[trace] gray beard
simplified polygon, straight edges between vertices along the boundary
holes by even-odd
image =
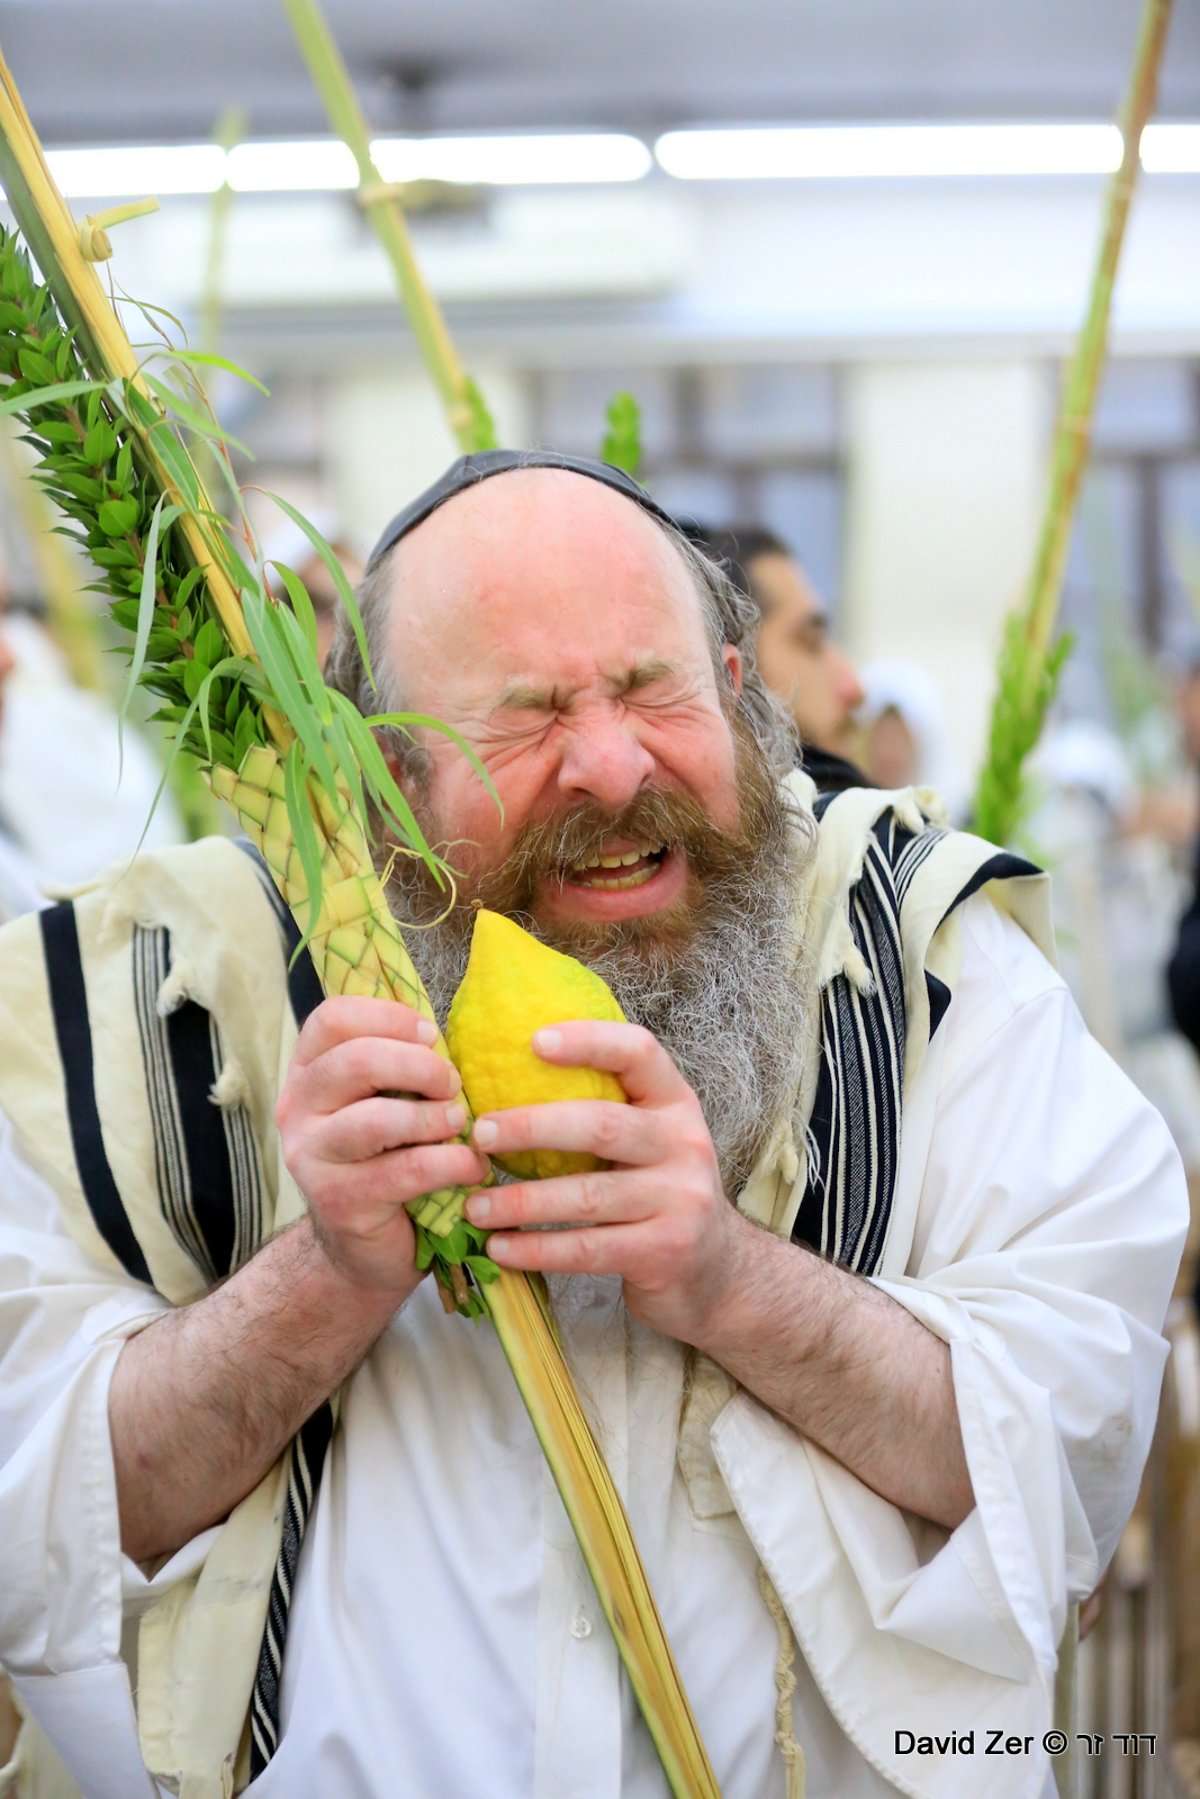
[[[783,1106],[791,1105],[813,1038],[813,977],[803,951],[802,920],[796,920],[798,878],[814,849],[812,822],[780,794],[778,814],[751,856],[735,872],[707,882],[701,919],[686,943],[625,938],[583,949],[575,942],[561,942],[524,912],[518,920],[542,940],[579,957],[608,983],[627,1019],[648,1029],[664,1047],[699,1100],[717,1153],[725,1192],[737,1198]],[[420,866],[400,857],[388,888],[395,917],[406,922],[405,943],[442,1025],[468,960],[473,913],[461,904],[438,923],[432,922],[445,903],[422,883]]]

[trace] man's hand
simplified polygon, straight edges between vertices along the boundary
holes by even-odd
[[[613,1073],[625,1088],[630,1104],[590,1100],[557,1102],[490,1113],[476,1122],[472,1141],[490,1154],[502,1155],[533,1148],[589,1152],[611,1165],[602,1171],[500,1186],[472,1196],[466,1212],[471,1221],[493,1231],[487,1250],[502,1265],[514,1268],[622,1275],[626,1306],[644,1324],[683,1341],[696,1342],[716,1304],[731,1261],[730,1248],[734,1233],[747,1228],[723,1192],[716,1153],[698,1099],[653,1034],[632,1024],[576,1020],[536,1034],[533,1047],[545,1060],[567,1066],[589,1066]],[[571,1224],[569,1231],[515,1233],[517,1225]]]
[[[433,1048],[435,1029],[410,1006],[361,996],[326,999],[308,1018],[300,1035],[275,1112],[285,1163],[307,1200],[316,1235],[333,1265],[347,1278],[367,1288],[404,1294],[414,1286],[414,1235],[406,1204],[426,1193],[486,1179],[487,1161],[467,1145],[452,1140],[465,1122],[458,1071]]]
[[[467,1217],[497,1233],[488,1238],[488,1253],[506,1267],[622,1275],[627,1308],[644,1323],[699,1349],[723,1366],[748,1392],[897,1505],[953,1530],[972,1508],[974,1497],[963,1450],[948,1347],[910,1313],[868,1281],[746,1221],[722,1192],[716,1156],[697,1098],[651,1033],[628,1024],[576,1021],[536,1035],[533,1047],[550,1062],[598,1067],[616,1074],[632,1103],[565,1102],[492,1113],[476,1122],[474,1141],[493,1155],[537,1148],[589,1151],[613,1164],[606,1171],[497,1187],[470,1197]],[[514,1232],[525,1224],[572,1224],[566,1231]]]
[[[113,1373],[109,1407],[123,1547],[137,1561],[169,1553],[227,1513],[256,1484],[306,1418],[358,1365],[422,1276],[414,1268],[414,1234],[405,1203],[428,1191],[481,1180],[487,1165],[473,1149],[450,1139],[466,1117],[452,1110],[460,1077],[430,1045],[434,1034],[413,1009],[367,998],[334,998],[316,1008],[300,1034],[276,1113],[287,1166],[309,1202],[309,1215],[265,1245],[245,1266],[204,1298],[168,1314],[125,1344]]]

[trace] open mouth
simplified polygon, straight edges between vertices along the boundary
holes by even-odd
[[[656,844],[634,843],[626,851],[590,857],[568,867],[563,878],[572,885],[603,891],[618,891],[638,887],[653,879],[669,853],[669,845]]]

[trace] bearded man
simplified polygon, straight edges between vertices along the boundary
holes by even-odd
[[[547,1272],[565,1350],[624,1499],[695,1712],[726,1799],[802,1792],[813,1798],[1046,1794],[1055,1652],[1073,1601],[1092,1590],[1129,1513],[1151,1436],[1164,1355],[1161,1327],[1183,1239],[1187,1201],[1164,1126],[1092,1041],[1039,949],[1041,883],[1027,866],[933,825],[908,794],[845,793],[820,807],[727,619],[738,602],[641,489],[603,465],[501,452],[464,460],[390,526],[371,560],[361,602],[383,697],[370,693],[347,637],[334,652],[333,679],[361,703],[435,715],[466,737],[501,795],[502,814],[454,745],[421,725],[384,746],[424,828],[460,871],[452,913],[409,858],[395,859],[394,904],[439,1013],[462,973],[473,904],[510,912],[605,975],[630,1023],[567,1022],[536,1043],[545,1059],[612,1070],[632,1103],[566,1102],[481,1116],[465,1145],[457,1077],[407,1006],[314,996],[280,945],[275,908],[250,858],[228,843],[171,851],[0,944],[4,1027],[22,1049],[0,1080],[5,1454],[0,1541],[20,1545],[0,1608],[0,1650],[26,1700],[100,1799],[170,1792],[293,1795],[661,1796],[666,1786],[514,1385],[492,1333],[449,1320],[415,1265],[408,1201],[459,1183],[498,1263]],[[491,1156],[534,1147],[594,1152],[605,1172],[479,1189]],[[212,1290],[172,1308],[167,1226]],[[125,1275],[80,1246],[72,1219],[103,1211]],[[135,1714],[120,1628],[141,1615]],[[239,1670],[247,1644],[259,1656],[249,1728]],[[70,1153],[41,1149],[54,1122]]]

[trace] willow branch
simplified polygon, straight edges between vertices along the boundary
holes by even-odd
[[[494,433],[473,383],[461,363],[441,311],[420,270],[404,213],[393,189],[384,182],[373,159],[369,132],[348,71],[317,0],[283,0],[295,35],[333,127],[353,154],[358,174],[360,202],[392,264],[408,319],[419,349],[446,411],[448,423],[461,448],[467,453],[494,446]]]
[[[1103,231],[1084,322],[1073,357],[1054,438],[1050,487],[1025,603],[1027,639],[1038,656],[1044,657],[1052,636],[1081,479],[1089,454],[1096,399],[1104,366],[1112,301],[1130,206],[1138,175],[1142,131],[1153,111],[1172,0],[1147,0],[1142,17],[1132,73],[1120,116],[1123,147],[1121,163],[1111,180],[1105,203]]]

